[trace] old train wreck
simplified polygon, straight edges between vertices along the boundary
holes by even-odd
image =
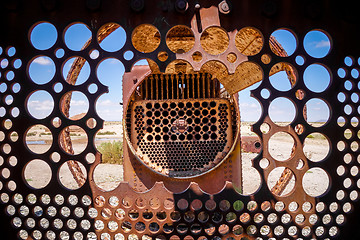
[[[341,7],[330,1],[238,1],[134,0],[32,1],[8,1],[0,4],[2,36],[0,40],[0,97],[0,185],[1,231],[5,239],[99,239],[103,240],[170,239],[359,239],[359,208],[360,168],[359,89],[360,47],[352,32],[358,28],[359,15],[345,5]],[[105,125],[97,110],[97,100],[109,89],[98,79],[97,70],[102,61],[111,58],[119,60],[125,69],[122,79],[123,133],[124,152],[123,157],[124,180],[111,190],[103,190],[95,182],[94,171],[103,160],[95,145],[96,135]],[[242,136],[238,93],[252,86],[251,95],[261,104],[261,116],[251,127],[252,136]],[[257,153],[250,163],[260,176],[260,187],[250,195],[243,193],[243,152]],[[37,117],[31,113],[29,99],[38,91],[46,92],[54,102],[47,116]],[[281,97],[294,105],[295,113],[292,121],[285,124],[271,114],[271,104]],[[31,37],[35,28],[44,23],[52,25],[56,33],[53,42],[46,48],[38,48]],[[75,50],[66,40],[66,32],[78,22],[85,25],[91,36]],[[321,33],[330,41],[319,42],[330,49],[323,57],[307,51],[305,36],[314,31]],[[51,177],[40,186],[32,185],[26,174],[28,166],[35,162],[46,165]],[[47,82],[37,82],[31,74],[31,66],[36,61],[48,64],[46,58],[54,65],[54,74]],[[119,28],[124,30],[125,45],[114,51],[104,50],[100,44]],[[316,98],[328,107],[328,118],[314,123],[310,116],[309,102]],[[312,66],[322,67],[329,74],[329,81],[322,88],[306,79]],[[89,103],[87,112],[70,116],[72,100],[76,93],[82,93]],[[286,30],[294,36],[296,47],[290,53],[272,33],[278,29]],[[272,147],[271,142],[278,133],[288,137],[291,142],[287,157],[275,154],[284,146]],[[40,132],[46,137],[47,149],[39,152],[30,147],[28,138]],[[324,172],[327,187],[320,191],[308,177],[311,172]],[[317,137],[327,144],[325,154],[317,154],[318,145],[311,145],[312,153],[307,152],[306,142]],[[270,79],[280,72],[285,72],[288,89],[277,88]],[[87,140],[81,151],[75,148],[76,134],[82,131]],[[61,174],[65,166],[75,187],[67,187]],[[89,77],[83,83],[78,79],[88,65]],[[64,70],[67,60],[74,59],[68,71]],[[280,169],[278,177],[273,180],[272,173]],[[135,64],[140,60],[147,64]],[[34,171],[43,171],[35,166]]]

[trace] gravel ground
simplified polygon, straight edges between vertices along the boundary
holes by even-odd
[[[108,164],[99,164],[94,171],[94,179],[96,184],[101,188],[107,191],[115,189],[123,179],[123,169],[122,165]],[[45,187],[52,177],[50,168],[45,161],[40,160],[35,160],[25,168],[25,178],[30,186],[37,188]],[[254,193],[259,189],[261,182],[260,175],[256,169],[252,167],[251,161],[255,158],[257,154],[251,153],[242,153],[242,157],[243,167],[242,171],[243,177],[243,194],[248,195]],[[306,192],[312,196],[317,196],[326,191],[329,184],[329,179],[324,171],[318,168],[313,168],[308,171],[303,179],[303,185]],[[280,134],[273,137],[269,142],[269,149],[270,153],[275,159],[284,160],[289,157],[293,144],[293,140],[284,134]],[[304,148],[304,152],[306,156],[314,161],[322,160],[327,154],[329,150],[327,142],[324,138],[314,135],[314,137],[308,138]],[[66,164],[63,164],[58,173],[58,178],[62,184],[68,188],[73,189],[78,187],[71,174]],[[34,141],[44,141],[40,144],[33,144],[29,145],[30,149],[35,152],[44,152],[48,147],[49,136],[42,136],[42,138],[34,136],[29,140]],[[114,131],[117,135],[101,136],[102,141],[111,141],[115,139],[119,140],[121,136],[122,132],[117,130],[121,126],[108,123],[102,131]],[[270,189],[275,184],[284,169],[276,168],[271,173],[269,177],[268,184]],[[80,135],[74,145],[75,152],[80,152],[84,145],[84,143]],[[242,126],[242,135],[252,135],[249,124]],[[293,178],[284,192],[285,194],[291,191],[295,184],[295,178]],[[86,167],[82,166],[84,173]],[[96,142],[98,145],[101,141]]]

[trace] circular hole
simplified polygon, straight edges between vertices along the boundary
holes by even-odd
[[[304,190],[309,196],[314,197],[319,197],[322,195],[329,189],[330,185],[330,180],[328,175],[323,169],[316,167],[308,170],[304,175],[302,179],[302,185]]]
[[[305,58],[304,57],[299,55],[300,56],[296,56],[295,61],[299,66],[302,66],[305,62]]]
[[[11,105],[12,104],[14,99],[12,95],[6,95],[4,101],[5,99],[5,103],[8,105]]]
[[[15,75],[13,71],[7,71],[6,74],[6,79],[9,81],[13,80],[15,76]]]
[[[355,79],[357,79],[359,76],[359,70],[355,69],[352,69],[351,72],[351,76]]]
[[[338,76],[341,78],[345,78],[346,74],[347,76],[347,71],[345,69],[341,68],[339,68],[337,72]]]
[[[190,51],[193,47],[195,43],[195,39],[194,35],[192,31],[189,27],[182,25],[177,25],[169,30],[166,36],[166,43],[168,47],[172,52],[181,54]]]
[[[91,129],[95,128],[96,126],[96,120],[93,118],[91,118],[87,120],[86,123],[87,127]]]
[[[184,220],[187,222],[193,222],[195,218],[195,214],[191,211],[187,211],[189,212],[185,212],[184,216]]]
[[[358,143],[354,141],[354,142],[351,143],[350,147],[353,152],[356,152],[359,148],[359,144]]]
[[[337,144],[337,148],[340,152],[341,151],[345,150],[346,146],[344,142],[343,141],[339,141]]]
[[[63,85],[59,82],[55,84],[54,83],[53,88],[56,93],[60,93],[63,89]]]
[[[260,160],[259,164],[262,169],[266,169],[269,165],[270,163],[268,159],[264,158]]]
[[[15,191],[17,187],[17,184],[13,181],[12,180],[7,183],[7,188],[11,191]]]
[[[27,105],[27,109],[32,116],[33,117],[37,119],[43,119],[47,117],[52,113],[54,106],[54,101],[51,95],[47,92],[43,90],[41,90],[33,93],[28,97],[26,107]]]
[[[2,59],[0,64],[1,68],[5,69],[9,64],[9,61],[6,59]]]
[[[98,50],[94,49],[92,50],[90,50],[89,55],[91,59],[97,59],[99,57],[100,53]]]
[[[198,51],[194,52],[192,55],[192,59],[196,62],[200,62],[202,59],[202,54]]]
[[[62,107],[61,110],[64,116],[74,121],[82,119],[86,114],[88,112],[89,106],[89,102],[85,94],[81,92],[77,91],[72,91],[65,94],[64,95],[61,100],[61,105],[66,104],[64,103],[69,103],[70,106],[68,108]]]
[[[330,144],[328,140],[323,134],[319,133],[311,133],[305,138],[304,142],[303,151],[306,157],[310,160],[314,162],[318,162],[323,160],[328,156],[330,149]]]
[[[303,77],[304,78],[304,82],[307,88],[312,91],[318,93],[325,91],[328,87],[330,83],[331,79],[331,77],[330,73],[328,69],[322,65],[318,64],[312,64],[305,69]]]
[[[268,54],[263,54],[261,57],[261,61],[265,64],[269,64],[271,61],[271,56]]]
[[[240,30],[236,35],[235,40],[235,45],[239,51],[243,54],[247,56],[253,56],[259,53],[261,50],[263,46],[264,41],[262,33],[257,29],[252,27],[245,27]]]
[[[261,123],[263,124],[260,126],[260,129],[263,134],[267,134],[270,130],[270,128],[269,124],[265,123]]]
[[[201,200],[197,199],[196,199],[192,201],[190,207],[191,205],[191,209],[194,209],[192,210],[197,211],[201,209],[202,208],[202,204]]]
[[[235,53],[230,53],[227,55],[227,59],[230,63],[234,63],[237,59],[237,57]]]
[[[18,161],[16,157],[15,156],[11,156],[8,161],[11,167],[12,166],[13,167],[17,165]]]
[[[357,103],[358,103],[359,99],[359,94],[357,93],[353,93],[352,92],[351,97],[352,102]]]
[[[76,155],[82,153],[86,148],[88,144],[88,138],[86,132],[80,127],[75,125],[71,125],[71,126],[64,128],[61,132],[59,136],[60,145],[63,151],[71,155]],[[70,138],[70,141],[68,142],[67,143],[67,139]]]
[[[330,111],[329,107],[326,103],[326,102],[322,100],[317,98],[314,98],[307,101],[306,106],[303,111],[304,117],[308,123],[310,125],[314,127],[320,127],[324,125],[329,121],[330,115]]]
[[[210,199],[206,201],[205,204],[205,208],[210,211],[211,211],[215,210],[216,206],[217,205],[215,201],[211,199]]]
[[[296,98],[300,100],[303,100],[305,96],[305,91],[301,89],[298,89],[295,94]]]
[[[268,150],[271,156],[275,159],[279,161],[285,161],[291,158],[293,152],[293,148],[295,144],[293,137],[289,134],[285,132],[278,132],[273,135],[270,138],[268,142]]]
[[[83,164],[77,161],[71,160],[70,160],[61,165],[61,166],[58,173],[58,178],[61,184],[66,188],[70,190],[76,190],[80,188],[86,183],[87,177],[87,173],[86,169]],[[72,173],[75,172],[75,174]]]
[[[37,154],[42,154],[46,152],[51,148],[53,141],[53,137],[51,131],[46,126],[42,125],[33,125],[26,133],[25,141],[28,148],[28,149]]]
[[[7,50],[7,54],[9,57],[13,57],[15,55],[16,51],[17,50],[13,47],[9,47]]]
[[[150,207],[154,209],[158,209],[161,205],[160,199],[156,197],[152,198],[151,198],[149,202]]]
[[[229,210],[229,209],[231,206],[230,202],[226,200],[221,200],[219,204],[219,207],[221,211],[225,211]]]
[[[67,47],[71,50],[76,51],[80,51],[85,49],[90,43],[92,36],[91,30],[85,24],[81,23],[77,23],[70,25],[66,30],[64,36],[64,41]]]
[[[273,169],[268,176],[267,180],[267,184],[270,191],[274,194],[280,197],[283,197],[288,195],[294,190],[296,182],[295,175],[289,168],[282,167],[278,167],[274,169]],[[278,184],[277,183],[284,173],[290,174],[291,178],[289,182],[284,189],[279,188]]]
[[[199,213],[198,216],[198,220],[202,223],[206,223],[208,221],[209,217],[208,213],[207,213],[203,211]]]
[[[168,58],[168,53],[164,51],[160,51],[157,56],[160,61],[165,62]]]
[[[61,126],[61,119],[59,117],[55,117],[52,121],[52,125],[57,128]]]
[[[88,79],[90,75],[90,66],[89,64],[84,58],[80,57],[72,57],[65,61],[63,65],[62,70],[62,75],[63,77],[66,81],[67,82],[72,85],[80,85],[88,80]]]
[[[269,116],[272,121],[276,124],[280,126],[288,125],[290,123],[294,121],[296,114],[296,109],[292,101],[287,98],[283,97],[278,97],[271,102],[269,108]]]
[[[3,83],[0,84],[0,92],[3,93],[7,90],[7,84],[3,82]]]
[[[177,205],[180,210],[186,210],[188,208],[188,204],[189,205],[187,200],[185,199],[180,199],[179,201],[178,199]]]
[[[151,232],[155,233],[159,231],[160,227],[156,222],[153,222],[149,224],[149,228],[150,232]]]
[[[202,32],[200,39],[200,43],[203,49],[208,53],[213,55],[217,55],[222,53],[228,48],[229,42],[229,38],[227,32],[223,29],[219,27],[209,27]]]
[[[132,34],[132,43],[135,49],[139,51],[139,52],[148,53],[155,51],[160,44],[161,39],[160,38],[160,33],[157,28],[152,25],[148,24],[143,24],[135,28]]]
[[[280,29],[273,32],[270,37],[270,42],[269,40],[271,50],[277,55],[281,57],[285,57],[290,56],[294,53],[297,47],[297,39],[294,33],[289,30],[285,29]]]
[[[294,127],[296,128],[294,129],[297,134],[300,135],[304,132],[305,129],[303,125],[302,124],[298,124]]]
[[[142,208],[146,206],[146,203],[143,198],[139,197],[140,198],[136,198],[135,203],[137,207]]]
[[[98,86],[95,84],[93,83],[89,85],[88,88],[89,93],[93,94],[97,92],[98,90]]]
[[[345,80],[344,86],[346,90],[350,91],[353,87],[353,83],[349,80],[347,80],[346,82]]]
[[[270,71],[270,75],[269,79],[271,83],[274,88],[280,91],[288,91],[296,84],[297,78],[297,72],[295,68],[291,65],[285,62],[281,62],[276,64],[272,67]]]
[[[97,35],[97,39],[101,48],[106,51],[111,52],[115,52],[121,49],[124,45],[126,41],[126,33],[124,29],[118,24],[114,23],[110,23],[103,25],[99,30]]]
[[[59,162],[61,158],[60,154],[56,152],[55,152],[51,154],[51,160],[55,162]]]
[[[24,169],[24,179],[27,184],[31,187],[36,189],[40,189],[45,187],[50,183],[52,176],[52,172],[50,167],[45,161],[37,159],[31,161],[27,164],[26,165]]]
[[[345,56],[344,62],[346,65],[350,67],[351,66],[354,64],[354,61],[352,57],[347,56],[346,58]]]
[[[315,58],[322,58],[326,56],[327,56],[330,51],[331,47],[331,43],[330,38],[324,31],[320,30],[312,30],[305,35],[304,42],[304,46],[306,53]]]
[[[260,93],[262,98],[267,99],[270,97],[270,91],[267,89],[262,89]]]
[[[344,111],[347,115],[350,115],[354,110],[352,106],[347,104],[346,106],[345,104]]]
[[[344,136],[347,140],[348,139],[352,138],[353,134],[351,130],[350,129],[346,129],[344,132]]]
[[[47,83],[51,81],[55,75],[55,73],[56,69],[55,64],[52,59],[46,56],[39,56],[31,60],[28,68],[28,72],[29,76],[34,83],[42,85]]]
[[[343,117],[339,117],[337,120],[337,124],[341,127],[343,127],[346,123],[346,119]]]
[[[135,54],[131,51],[129,50],[125,52],[124,53],[124,59],[129,61],[129,60],[133,59],[134,55]]]
[[[8,130],[12,128],[13,124],[11,120],[10,119],[6,119],[3,123],[4,128]]]
[[[57,39],[58,35],[55,26],[50,23],[46,22],[41,22],[43,23],[38,23],[33,26],[30,31],[30,41],[31,43],[36,49],[41,50],[45,50],[51,48],[55,43]]]
[[[12,149],[10,145],[8,144],[4,144],[2,147],[2,149],[3,153],[7,154],[11,154],[10,153]]]
[[[19,83],[14,83],[12,86],[12,91],[15,93],[19,93],[21,89],[21,87]]]
[[[60,49],[56,49],[55,52],[55,56],[58,58],[62,58],[65,54],[65,53],[64,49],[58,48]]]

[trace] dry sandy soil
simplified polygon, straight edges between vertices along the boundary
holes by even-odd
[[[94,177],[96,184],[104,190],[112,190],[123,180],[123,170],[122,165],[106,164],[99,164],[95,170]],[[256,169],[252,167],[252,160],[258,155],[255,153],[242,153],[242,157],[243,167],[242,171],[243,175],[243,193],[248,195],[257,191],[261,184],[260,175]],[[52,177],[50,169],[44,161],[34,161],[25,168],[25,178],[32,187],[42,187],[46,185]],[[303,185],[307,193],[314,196],[319,195],[325,191],[329,185],[329,181],[326,174],[320,169],[310,169],[306,174]],[[285,134],[276,134],[269,142],[269,149],[270,153],[275,159],[284,160],[289,157],[293,143],[292,138]],[[307,157],[316,161],[323,159],[329,151],[326,139],[320,136],[314,135],[308,139],[304,148],[304,152]],[[97,146],[104,141],[122,141],[122,125],[118,122],[107,122],[104,127],[100,132],[106,132],[115,133],[112,135],[98,135],[95,144]],[[45,135],[39,135],[45,131],[37,128],[37,134],[28,138],[29,143],[36,143],[27,145],[35,152],[41,152],[47,149],[51,140],[51,136]],[[78,187],[71,174],[66,164],[63,164],[59,172],[59,178],[62,184],[70,189],[74,189]],[[81,152],[84,147],[86,139],[85,135],[81,134],[80,136],[73,136],[75,153]],[[271,189],[275,184],[284,169],[276,168],[271,172],[269,180],[267,184]],[[241,129],[242,136],[253,135],[251,128],[249,123],[243,123]],[[283,194],[285,194],[291,191],[295,184],[295,178],[293,178],[288,185]],[[86,169],[82,166],[84,171]]]

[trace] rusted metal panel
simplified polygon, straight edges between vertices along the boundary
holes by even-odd
[[[355,239],[359,236],[358,179],[358,125],[354,119],[358,119],[356,95],[359,81],[356,75],[360,53],[356,32],[359,15],[351,2],[312,1],[232,1],[229,7],[218,1],[201,1],[197,3],[180,1],[63,1],[10,1],[1,3],[0,14],[2,35],[0,42],[2,48],[1,61],[6,59],[9,64],[2,64],[0,81],[3,87],[1,93],[1,141],[1,230],[4,239],[39,239],[46,238],[101,239],[129,237],[134,239],[146,236],[168,239],[248,237],[249,238]],[[130,164],[126,176],[136,178],[130,185],[123,183],[113,192],[103,192],[94,184],[93,171],[102,158],[98,153],[94,164],[86,162],[87,154],[98,152],[92,143],[96,134],[102,127],[103,121],[96,113],[95,104],[99,96],[108,90],[96,77],[96,69],[100,61],[109,57],[121,59],[128,73],[136,61],[143,58],[152,59],[151,68],[140,74],[164,72],[174,59],[187,59],[191,64],[175,65],[176,70],[184,72],[198,70],[210,73],[223,83],[235,83],[228,88],[234,92],[262,79],[261,84],[251,92],[261,103],[263,112],[260,118],[253,126],[253,131],[261,138],[263,150],[253,161],[254,166],[260,174],[263,182],[259,190],[250,196],[243,196],[227,180],[240,181],[240,138],[236,143],[231,156],[208,176],[182,181],[168,180],[153,173],[146,172],[136,159],[126,155],[125,164]],[[179,24],[192,27],[196,33],[194,49],[198,49],[203,58],[200,63],[192,60],[200,54],[171,52],[166,44],[166,33],[174,26]],[[115,53],[103,51],[96,40],[101,25],[117,22],[126,30],[127,39],[123,48]],[[201,49],[200,34],[209,25],[221,27],[229,37],[229,45],[224,54],[211,56]],[[263,45],[258,54],[245,58],[234,43],[234,35],[245,26],[257,28],[264,37]],[[61,165],[69,160],[74,160],[84,164],[87,171],[85,184],[77,190],[65,189],[57,176]],[[76,86],[65,80],[61,69],[65,60],[73,56],[80,56],[88,61],[91,69],[91,76],[85,84]],[[35,159],[43,159],[51,167],[52,177],[49,185],[40,189],[31,188],[26,182],[23,172],[29,162]],[[297,113],[293,122],[284,128],[268,119],[270,103],[279,96],[288,98],[295,104]],[[54,139],[49,151],[42,154],[34,154],[26,145],[26,131],[36,124],[42,124],[50,129]],[[155,37],[160,46],[152,52],[146,53],[137,50],[132,44],[132,31],[142,23],[152,24],[159,29],[159,34]],[[68,48],[63,37],[68,25],[80,21],[88,25],[93,37],[87,48],[76,52]],[[57,37],[53,46],[46,50],[35,49],[28,38],[33,25],[41,21],[48,21],[56,27]],[[323,58],[311,57],[304,47],[304,37],[311,29],[320,29],[330,35],[331,52]],[[282,62],[288,62],[297,69],[298,76],[291,89],[285,92],[279,91],[269,81],[271,67]],[[46,90],[54,99],[54,108],[50,116],[39,120],[30,115],[26,105],[29,95],[37,90]],[[30,60],[39,55],[50,57],[56,66],[55,77],[45,84],[34,83],[28,75]],[[312,197],[302,190],[303,176],[315,166],[324,170],[330,179],[330,186],[323,195]],[[278,55],[272,51],[271,32],[283,26],[296,34],[297,47],[292,56]],[[289,133],[296,144],[290,158],[284,162],[274,159],[268,148],[269,139],[277,132]],[[304,80],[304,70],[313,63],[320,63],[329,69],[331,80],[328,87],[321,92],[313,92]],[[69,119],[63,99],[63,94],[75,90],[84,93],[89,100],[90,106],[88,114],[77,120]],[[322,134],[331,143],[328,154],[321,162],[312,161],[303,153],[305,137],[317,132]],[[320,98],[328,104],[331,113],[326,124],[320,127],[309,125],[305,103],[312,98]],[[61,131],[72,125],[85,129],[89,142],[83,153],[72,154],[70,143]],[[240,62],[256,64],[247,69],[255,73],[243,71],[239,76],[253,76],[251,81],[232,80],[234,70]],[[270,173],[276,167],[284,167],[285,171],[272,192],[266,185]],[[124,81],[124,94],[127,100],[140,84],[141,80]],[[282,197],[283,186],[287,185],[291,176],[295,177],[297,184],[294,191]],[[101,53],[99,59],[90,59],[89,49],[97,49]],[[95,94],[89,94],[88,87],[91,83],[97,84],[98,90]],[[96,119],[96,127],[88,128],[86,122],[90,117]],[[263,133],[259,127],[265,122],[271,127],[269,133]],[[127,60],[123,58],[124,52],[129,50],[134,53],[134,58]],[[55,92],[53,86],[58,82],[62,83],[64,89],[59,93]],[[54,53],[58,48],[65,49],[64,57],[57,58]],[[262,89],[269,89],[271,93],[268,99],[264,99],[261,94]],[[58,116],[62,122],[60,127],[55,127],[52,120]],[[227,56],[233,52],[237,57],[236,62],[229,62]],[[264,157],[270,162],[268,167],[261,167],[260,162]],[[171,212],[180,211],[180,219],[171,219]],[[169,56],[164,62],[159,59],[160,50]],[[305,57],[304,66],[296,62],[296,56]],[[16,59],[21,59],[22,66],[16,69],[13,64]],[[53,153],[60,154],[60,163],[53,160]],[[20,92],[13,91],[15,82],[21,86]],[[3,100],[10,95],[14,98],[12,104]],[[18,108],[20,113],[17,117],[12,114],[13,108]],[[136,193],[133,189],[145,190],[154,188],[144,193]],[[340,68],[344,69],[346,77],[337,74]],[[15,55],[7,52],[12,46],[16,49]],[[20,138],[14,141],[11,137],[14,131]],[[344,62],[346,56],[352,58],[352,63]],[[345,95],[344,101],[336,97],[341,93]],[[6,76],[11,71],[15,74],[13,79]],[[350,79],[351,89],[343,83]],[[299,159],[305,164],[298,170]],[[17,164],[10,164],[13,158],[17,158]],[[161,92],[157,92],[157,98],[162,98]],[[220,93],[221,87],[213,86]],[[205,63],[215,59],[217,63]],[[204,90],[197,88],[198,95]],[[151,210],[154,217],[149,218]]]

